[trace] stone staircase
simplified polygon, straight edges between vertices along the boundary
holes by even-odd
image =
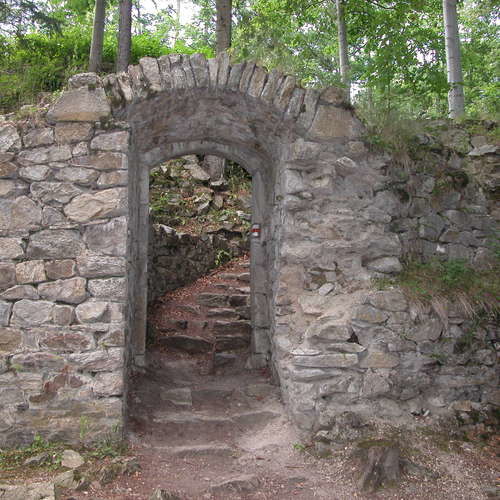
[[[130,391],[129,438],[140,454],[154,454],[176,472],[175,485],[188,493],[188,498],[237,498],[241,495],[250,495],[259,485],[258,477],[248,473],[247,459],[261,444],[253,441],[263,431],[272,436],[284,425],[285,419],[278,388],[273,385],[266,370],[250,370],[245,368],[251,339],[248,262],[242,261],[230,272],[219,272],[186,288],[169,294],[151,312],[151,326],[156,334],[156,340],[148,355],[148,366],[144,373],[136,374]]]
[[[210,371],[215,371],[223,366],[232,365],[239,359],[246,356],[251,339],[250,282],[249,263],[247,258],[243,258],[231,267],[231,271],[215,272],[189,286],[165,295],[153,310],[150,322],[154,337],[155,348],[165,351],[175,358],[184,354],[200,356],[200,361],[206,355]]]

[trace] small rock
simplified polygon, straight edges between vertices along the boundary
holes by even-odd
[[[149,500],[182,500],[182,496],[177,492],[168,491],[161,489],[156,489],[151,496]]]
[[[75,489],[78,485],[78,483],[75,478],[74,470],[70,470],[59,474],[53,479],[54,485],[56,487],[71,489]]]
[[[61,465],[71,469],[75,469],[83,465],[85,461],[81,455],[73,450],[68,449],[63,452],[61,461]]]
[[[240,475],[242,476],[237,476],[219,483],[210,487],[210,491],[214,494],[235,493],[235,492],[242,493],[249,493],[254,491],[259,485],[259,480],[256,476],[250,475]]]
[[[44,452],[30,457],[24,461],[24,465],[29,466],[39,466],[51,461],[50,453]]]
[[[328,295],[330,293],[334,290],[335,286],[333,283],[325,283],[325,284],[321,286],[318,290],[319,295],[324,296]]]

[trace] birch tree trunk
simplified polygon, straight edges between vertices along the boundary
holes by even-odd
[[[336,0],[337,23],[339,50],[340,66],[341,80],[346,88],[346,96],[349,103],[350,101],[351,85],[350,72],[350,68],[348,56],[348,47],[346,27],[344,12],[344,0]]]
[[[445,33],[446,60],[447,64],[447,78],[450,88],[448,95],[448,105],[450,118],[455,119],[463,115],[465,106],[464,102],[463,79],[460,52],[460,43],[458,29],[457,6],[457,0],[443,0],[443,14]]]
[[[97,72],[101,70],[105,21],[105,6],[106,0],[96,0],[95,5],[94,16],[93,29],[89,61],[89,72]]]
[[[127,70],[130,61],[131,41],[132,6],[132,0],[120,0],[119,9],[119,22],[118,45],[118,51],[116,63],[116,71],[118,72]]]
[[[175,45],[179,37],[180,27],[180,14],[181,4],[181,0],[177,0],[176,19],[176,26],[175,31],[174,40],[173,44]]]
[[[227,50],[231,47],[232,19],[232,0],[216,0],[216,11],[217,15],[216,30],[216,52],[219,54]]]

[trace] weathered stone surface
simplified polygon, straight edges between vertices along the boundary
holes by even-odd
[[[61,466],[66,467],[70,469],[75,469],[83,465],[85,462],[84,458],[77,452],[68,448],[67,450],[64,450],[61,456]]]
[[[22,336],[20,331],[16,329],[12,328],[5,328],[0,326],[0,352],[6,352],[8,353],[16,351],[21,345],[22,340]]]
[[[24,167],[19,170],[19,176],[27,180],[39,181],[43,181],[48,175],[50,171],[50,168],[44,165],[36,165],[32,166]]]
[[[23,299],[14,304],[12,313],[11,324],[15,325],[28,327],[31,326],[37,326],[46,323],[50,323],[52,318],[52,311],[54,303],[40,300],[31,300]]]
[[[126,260],[122,257],[115,257],[90,254],[85,254],[78,257],[77,262],[79,273],[83,276],[89,278],[98,278],[110,276],[121,276],[125,274],[126,266]]]
[[[17,171],[17,166],[12,163],[5,161],[1,161],[2,153],[0,153],[0,178],[9,178],[14,176]]]
[[[49,203],[53,201],[61,203],[67,203],[76,196],[81,193],[81,189],[68,182],[37,182],[31,184],[31,192],[34,198],[38,199],[44,203]]]
[[[108,302],[98,302],[88,301],[84,303],[77,306],[75,310],[77,319],[81,323],[86,323],[103,322],[106,314],[108,310]]]
[[[150,89],[154,92],[158,92],[162,90],[162,82],[158,63],[156,58],[148,57],[144,57],[140,59],[139,63],[145,78],[149,84]]]
[[[12,359],[12,364],[20,366],[23,371],[37,371],[41,369],[56,370],[61,370],[65,365],[65,359],[61,356],[46,352],[28,352],[14,355]]]
[[[40,258],[45,259],[62,259],[76,257],[82,253],[85,247],[81,239],[79,232],[75,230],[52,230],[43,230],[32,235],[29,242],[27,252],[28,256],[34,259]]]
[[[66,305],[55,305],[53,311],[53,323],[57,325],[65,326],[66,325],[70,325],[73,321],[74,314],[74,310],[72,306]]]
[[[76,277],[76,278],[64,279],[46,283],[39,285],[38,290],[42,298],[54,301],[59,301],[77,305],[87,298],[86,285],[86,278]]]
[[[18,230],[34,229],[38,228],[41,220],[41,209],[36,203],[26,196],[20,196],[14,201],[11,208],[10,219],[10,227],[13,231]]]
[[[15,267],[15,263],[4,263],[0,262],[0,292],[5,290],[10,287],[16,283]]]
[[[73,160],[74,165],[91,167],[100,170],[104,170],[127,169],[128,165],[127,156],[121,153],[109,152],[98,152],[89,156],[84,156]]]
[[[17,238],[0,238],[0,260],[15,259],[20,258],[24,256],[24,252],[23,248],[21,244],[21,240]]]
[[[103,88],[96,88],[92,90],[83,87],[66,91],[50,109],[47,114],[47,118],[53,122],[93,122],[105,119],[110,116],[111,110],[105,94]]]
[[[16,192],[16,185],[15,181],[11,180],[0,180],[0,197],[9,197],[15,194]]]
[[[98,178],[97,185],[99,188],[103,188],[119,186],[126,186],[128,182],[128,170],[116,170],[118,171],[106,172],[102,173]]]
[[[93,128],[92,123],[78,122],[74,122],[72,123],[57,123],[55,129],[55,140],[61,144],[72,143],[86,140],[90,138]]]
[[[91,333],[83,331],[69,331],[65,327],[46,327],[40,330],[38,333],[40,347],[47,350],[58,353],[76,353],[89,350],[95,347],[94,340]],[[80,382],[77,386],[81,386]]]
[[[64,207],[64,212],[67,217],[78,222],[84,222],[95,219],[118,216],[125,214],[127,203],[127,192],[125,188],[111,188],[94,194],[86,193],[76,197],[69,204]]]
[[[33,260],[20,263],[16,265],[16,277],[17,283],[21,284],[32,283],[36,283],[41,282],[46,280],[46,276],[45,271],[44,262],[40,260]]]
[[[128,142],[129,136],[128,132],[124,131],[114,132],[101,134],[95,137],[91,142],[91,148],[96,150],[107,151],[122,152],[124,153],[128,151]]]
[[[29,167],[35,164],[44,164],[52,162],[58,162],[68,160],[71,158],[71,149],[67,145],[40,147],[34,149],[21,151],[18,156],[17,160],[21,165]]]
[[[358,358],[357,354],[347,353],[336,353],[332,354],[327,354],[312,356],[302,356],[298,355],[294,356],[293,361],[294,365],[299,367],[314,368],[344,368],[354,366],[358,364]]]
[[[12,306],[9,302],[0,301],[0,326],[6,326],[9,324],[10,314]]]
[[[99,176],[99,172],[89,168],[65,166],[65,167],[58,169],[55,173],[55,177],[59,180],[64,182],[86,185],[93,183]],[[74,188],[75,194],[78,194],[82,191],[77,188]]]
[[[316,322],[313,322],[306,332],[306,337],[313,343],[326,343],[342,341],[346,341],[350,339],[352,332],[348,325],[338,323],[337,320],[328,320],[328,318],[323,318]]]
[[[30,285],[16,285],[9,288],[0,294],[0,298],[7,300],[11,300],[30,299],[34,300],[39,298],[39,295],[35,287]]]
[[[124,256],[126,252],[127,236],[127,220],[122,216],[121,218],[112,219],[111,221],[103,224],[98,224],[88,227],[85,232],[84,239],[89,249],[93,252],[106,255],[120,256]]]
[[[393,368],[399,365],[399,359],[396,355],[388,353],[376,351],[369,351],[366,356],[361,358],[360,367],[365,368]]]
[[[406,298],[402,292],[394,290],[383,290],[385,291],[380,291],[370,294],[367,298],[367,302],[372,305],[376,308],[395,312],[402,312],[408,310],[408,303]]]
[[[394,257],[383,257],[372,261],[367,264],[367,268],[381,273],[388,274],[393,274],[401,272],[402,266],[398,258]]]
[[[213,343],[199,337],[184,335],[175,335],[172,336],[161,338],[161,344],[171,348],[181,350],[193,354],[210,352],[213,348]]]
[[[45,261],[45,269],[48,279],[52,280],[56,280],[64,278],[70,278],[74,276],[76,271],[76,264],[74,260],[68,259],[61,260]]]
[[[115,372],[107,373],[105,372],[97,373],[95,377],[93,382],[92,389],[93,393],[98,397],[122,396],[123,392],[123,377],[121,371],[117,371]]]
[[[10,149],[17,149],[21,146],[21,142],[20,137],[16,128],[14,125],[7,123],[5,124],[0,124],[0,153],[6,152]]]
[[[125,299],[126,293],[126,283],[124,278],[109,278],[107,279],[95,279],[89,280],[88,288],[92,296],[112,300],[121,300]]]
[[[325,140],[346,137],[355,137],[361,133],[361,125],[351,112],[343,108],[339,108],[332,106],[319,105],[311,127],[308,133],[312,139],[321,140]]]
[[[120,348],[114,348],[110,349],[83,353],[73,354],[69,356],[70,361],[78,367],[78,369],[87,372],[109,372],[120,369],[123,364],[123,350]]]
[[[197,298],[197,303],[204,306],[211,307],[216,307],[223,308],[227,306],[228,302],[228,296],[224,294],[200,293]]]
[[[23,140],[25,147],[35,147],[45,145],[51,145],[54,141],[54,132],[52,128],[48,127],[44,127],[30,130],[23,138]]]
[[[2,500],[56,500],[55,491],[53,482],[34,482],[34,483],[19,485],[10,485],[4,484],[0,485],[0,493],[2,493]]]
[[[385,322],[388,319],[389,315],[385,312],[367,305],[363,305],[358,307],[355,311],[353,318],[354,320],[377,324]]]

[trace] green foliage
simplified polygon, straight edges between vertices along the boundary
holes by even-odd
[[[410,261],[405,264],[402,272],[395,278],[391,279],[375,280],[375,285],[381,289],[396,285],[400,287],[408,296],[412,300],[430,304],[436,309],[441,309],[441,304],[452,303],[462,308],[463,312],[471,317],[484,319],[488,318],[493,319],[498,318],[500,314],[500,308],[498,300],[500,293],[500,283],[498,279],[500,265],[498,260],[491,269],[479,270],[472,268],[466,261],[458,259],[451,259],[447,261],[439,261],[435,260],[428,262]]]
[[[233,257],[232,253],[226,250],[222,249],[221,249],[217,251],[215,259],[215,267],[219,267],[231,261]]]
[[[114,458],[125,455],[128,450],[128,445],[125,440],[119,439],[115,436],[111,435],[100,441],[88,451],[87,450],[86,456],[91,458],[102,459],[107,457]]]
[[[37,433],[29,446],[11,449],[0,450],[0,470],[9,471],[24,467],[24,462],[29,458],[42,453],[47,453],[47,465],[51,468],[59,469],[61,461],[61,455],[65,448],[63,444],[46,441]]]

